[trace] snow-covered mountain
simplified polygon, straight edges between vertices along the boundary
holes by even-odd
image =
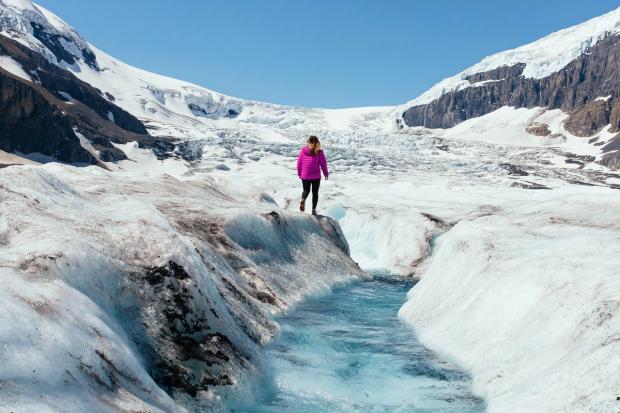
[[[473,125],[477,139],[500,143],[566,147],[573,152],[591,156],[609,167],[617,167],[619,140],[616,136],[620,122],[614,98],[620,91],[620,84],[617,80],[617,34],[620,30],[620,9],[571,28],[559,31],[531,44],[496,54],[452,77],[442,81],[416,99],[398,107],[357,108],[333,110],[290,107],[235,98],[186,82],[159,75],[130,66],[108,55],[86,41],[69,25],[49,11],[27,0],[6,0],[0,3],[1,34],[22,44],[99,90],[102,98],[137,117],[153,136],[166,140],[212,137],[224,130],[252,131],[258,137],[286,139],[303,131],[335,130],[389,134],[406,127],[401,133],[411,133],[410,127],[434,128],[428,131],[438,137],[470,138],[464,130],[472,126],[459,124],[480,117]],[[17,73],[23,65],[5,52],[3,69]],[[118,117],[106,113],[101,116],[123,127]],[[513,109],[528,108],[527,117]]]
[[[0,405],[15,411],[199,411],[228,408],[261,392],[262,348],[279,330],[273,317],[309,295],[327,292],[332,285],[366,277],[359,267],[421,278],[400,314],[433,349],[446,353],[471,372],[476,393],[485,399],[491,412],[617,411],[620,300],[617,284],[619,222],[617,156],[616,59],[619,10],[523,47],[494,55],[403,106],[330,110],[282,106],[226,96],[202,87],[129,66],[97,49],[54,14],[27,0],[0,0],[0,150],[0,274],[5,315],[0,321]],[[299,188],[293,165],[301,143],[311,132],[321,135],[333,176],[321,188],[320,218],[298,215]],[[80,169],[47,161],[53,160],[92,165]]]
[[[403,116],[405,125],[435,128],[451,128],[462,122],[496,112],[506,107],[534,109],[523,132],[542,137],[571,134],[575,136],[591,138],[590,143],[601,148],[603,164],[616,168],[620,160],[620,139],[618,135],[620,131],[620,79],[617,71],[620,66],[620,8],[570,28],[559,31],[525,46],[495,54],[454,76],[443,80],[424,94],[406,104]],[[542,112],[538,108],[546,110],[560,109],[567,116],[563,119],[564,133],[550,126],[548,120],[539,118]]]
[[[296,108],[246,100],[227,96],[194,84],[159,75],[130,66],[108,55],[83,39],[73,28],[49,11],[27,0],[6,0],[0,12],[1,34],[13,38],[45,56],[52,62],[71,71],[80,79],[100,89],[110,100],[147,123],[158,134],[168,133],[172,135],[186,137],[188,132],[195,133],[206,129],[231,127],[231,125],[268,125],[273,128],[307,127],[322,128],[349,126],[354,128],[365,125],[367,116],[372,119],[392,108],[367,108],[345,111]]]

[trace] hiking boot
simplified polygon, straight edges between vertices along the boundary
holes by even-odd
[[[302,199],[301,203],[300,201],[300,205],[299,207],[300,211],[304,212],[305,210],[305,200]]]
[[[315,215],[316,217],[317,213],[315,209],[314,208],[312,211],[312,215]]]

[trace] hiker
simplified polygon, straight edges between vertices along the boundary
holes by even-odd
[[[302,198],[300,205],[300,211],[305,211],[305,201],[312,189],[312,214],[317,216],[316,209],[319,197],[318,193],[321,179],[321,170],[326,180],[329,176],[326,159],[321,147],[318,137],[311,135],[307,141],[307,145],[302,148],[299,154],[297,162],[297,167],[298,175],[302,182],[303,187]]]

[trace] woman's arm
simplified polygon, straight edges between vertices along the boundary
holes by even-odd
[[[321,150],[319,154],[320,166],[324,175],[326,179],[329,177],[329,172],[326,159],[324,153],[325,152]]]
[[[303,148],[299,153],[297,161],[297,167],[298,177],[301,178],[301,165],[302,165],[301,161],[303,153]]]

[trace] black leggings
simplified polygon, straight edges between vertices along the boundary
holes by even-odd
[[[315,210],[318,203],[319,195],[318,193],[321,179],[311,180],[306,180],[302,179],[303,191],[302,195],[302,199],[305,201],[309,194],[312,187],[312,209]]]

